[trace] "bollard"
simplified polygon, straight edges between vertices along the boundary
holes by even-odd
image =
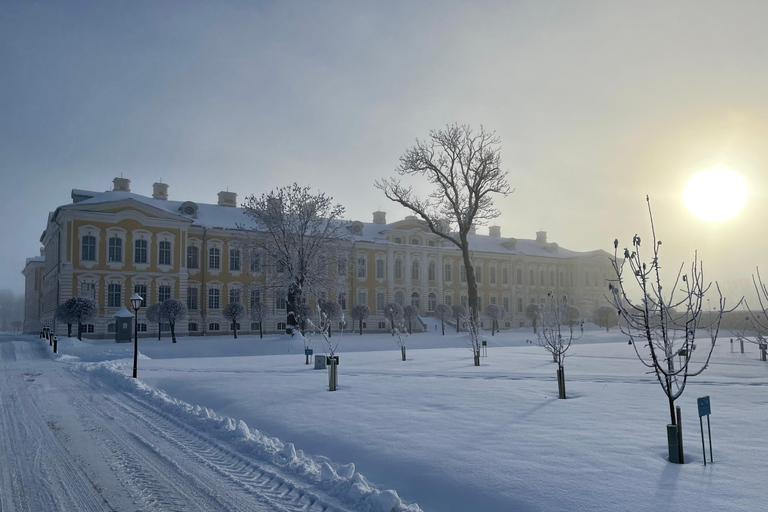
[[[731,354],[732,352],[733,354],[733,339],[730,339]]]
[[[58,341],[57,336],[54,336],[53,339],[53,353],[57,353],[57,343]]]
[[[329,372],[329,391],[336,391],[338,383],[337,372],[337,367],[336,360],[332,357],[329,362],[328,368]]]
[[[401,346],[401,351],[402,361],[406,361],[406,348],[405,346]]]
[[[676,425],[668,424],[667,427],[668,449],[669,462],[678,464],[680,463],[679,454],[679,445],[678,426]]]
[[[557,371],[559,399],[566,399],[565,379],[564,374],[564,369],[560,367]]]
[[[744,354],[744,342],[742,338],[740,341],[740,349],[742,354]]]

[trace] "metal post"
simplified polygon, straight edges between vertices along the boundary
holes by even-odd
[[[740,341],[740,345],[741,353],[744,354],[744,341],[742,338]]]
[[[133,378],[137,378],[137,364],[138,342],[138,308],[134,308],[135,313],[134,316],[134,349],[133,372]]]
[[[703,425],[703,421],[701,415],[700,418],[700,422],[701,434],[702,442],[703,458],[705,467],[707,465],[706,460],[705,442],[704,438]]]
[[[711,435],[710,420],[709,415],[707,415],[708,431],[709,440],[710,452],[710,460],[713,464],[713,457],[712,446]],[[703,435],[703,430],[702,432],[702,437]]]
[[[732,352],[733,354],[733,339],[730,339],[731,354]]]
[[[57,353],[57,343],[58,341],[57,336],[54,336],[53,339],[53,353]]]
[[[331,356],[329,363],[329,391],[336,391],[337,385],[337,367],[335,358]]]
[[[678,429],[677,433],[678,435],[679,462],[680,464],[684,464],[684,458],[683,437],[682,430],[681,409],[678,405],[676,408],[677,425]]]

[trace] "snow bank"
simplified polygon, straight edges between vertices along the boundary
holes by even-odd
[[[275,437],[266,436],[256,429],[249,428],[244,421],[222,416],[207,408],[186,403],[129,376],[125,361],[109,361],[73,366],[72,371],[85,372],[117,390],[131,394],[156,407],[174,418],[179,419],[220,440],[228,442],[242,453],[253,456],[279,467],[285,472],[323,490],[353,508],[365,512],[422,512],[417,504],[404,504],[394,490],[381,490],[366,480],[364,476],[357,472],[354,463],[343,465],[335,463],[326,457],[306,455],[302,450],[297,450],[292,443],[286,443]]]

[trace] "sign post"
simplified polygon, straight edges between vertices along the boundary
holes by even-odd
[[[706,452],[702,417],[707,416],[707,421],[710,452],[710,462],[714,463],[713,460],[711,434],[710,421],[709,417],[711,413],[710,400],[709,396],[697,398],[698,410],[700,421],[703,454],[704,458],[704,464],[706,467]]]
[[[483,357],[487,357],[487,342],[486,340],[482,340],[482,347]]]

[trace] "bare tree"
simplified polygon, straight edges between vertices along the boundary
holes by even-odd
[[[329,363],[328,367],[329,373],[329,391],[336,391],[338,383],[337,372],[337,363],[338,359],[335,354],[341,339],[341,335],[337,336],[334,343],[331,337],[331,324],[335,320],[327,315],[326,311],[336,310],[337,315],[344,321],[344,316],[338,304],[334,302],[339,309],[331,307],[324,310],[319,304],[317,308],[318,316],[318,324],[314,323],[310,317],[306,319],[313,331],[319,332],[324,342],[324,346],[326,350],[326,359]],[[305,337],[305,349],[309,347],[309,342]],[[333,301],[324,301],[324,304]]]
[[[768,347],[768,311],[768,288],[762,279],[759,269],[758,267],[755,274],[751,275],[756,294],[758,307],[753,309],[745,299],[745,305],[748,313],[744,316],[744,320],[740,329],[736,330],[734,333],[739,340],[757,344],[761,352],[761,359],[765,360]]]
[[[287,304],[287,334],[300,323],[295,312],[306,293],[325,291],[340,292],[346,289],[346,276],[329,270],[336,270],[340,260],[349,261],[352,247],[351,233],[346,228],[348,223],[342,219],[345,209],[323,193],[312,193],[309,187],[302,187],[295,183],[289,186],[278,188],[259,197],[248,196],[243,208],[255,225],[255,232],[244,227],[242,245],[265,256],[265,263],[272,268],[270,287],[286,294]]]
[[[467,308],[459,304],[452,306],[453,317],[456,321],[456,332],[459,333],[460,331],[461,322],[466,320],[468,312],[467,313]]]
[[[366,305],[357,305],[352,308],[351,314],[353,321],[356,320],[359,322],[359,334],[362,335],[363,331],[363,322],[370,314],[370,308]]]
[[[182,320],[188,316],[187,306],[181,301],[175,298],[171,298],[166,300],[161,304],[159,312],[159,318],[168,322],[170,329],[173,343],[177,342],[175,334],[175,323]]]
[[[539,328],[536,343],[552,354],[553,360],[558,365],[557,374],[559,398],[566,399],[564,368],[565,354],[571,346],[572,342],[579,339],[583,336],[583,324],[580,324],[578,333],[574,333],[574,323],[570,318],[573,313],[572,307],[568,303],[567,295],[563,295],[560,299],[556,298],[550,291],[546,302],[538,308],[539,316]]]
[[[98,315],[98,306],[95,300],[85,297],[73,297],[64,302],[67,311],[67,315],[78,324],[78,339],[82,341],[82,328],[84,323],[94,318]]]
[[[162,304],[158,302],[149,306],[146,310],[145,315],[148,321],[158,323],[158,340],[161,340],[162,322],[161,310]]]
[[[392,336],[395,336],[394,328],[400,321],[401,323],[404,316],[404,311],[402,307],[398,304],[394,302],[389,302],[391,303],[386,304],[383,311],[384,315],[388,322]]]
[[[535,334],[537,333],[537,327],[539,319],[539,304],[531,304],[526,307],[525,312],[525,316],[532,322],[532,326]]]
[[[412,334],[412,321],[419,317],[419,309],[412,305],[406,305],[403,311],[403,316],[408,322],[408,334]]]
[[[259,331],[260,339],[263,338],[263,322],[266,317],[268,312],[267,308],[264,304],[260,302],[256,302],[251,306],[250,311],[250,316],[251,320],[259,324]]]
[[[512,192],[506,178],[507,172],[501,169],[500,148],[500,138],[493,132],[486,132],[481,125],[479,133],[474,133],[468,125],[448,125],[444,130],[431,130],[427,141],[419,140],[401,156],[396,172],[401,176],[420,176],[426,178],[435,188],[426,198],[417,196],[411,187],[403,185],[399,179],[378,180],[375,186],[382,190],[387,198],[409,209],[425,222],[430,231],[456,246],[461,250],[467,277],[469,307],[472,312],[470,322],[477,322],[477,282],[471,257],[468,236],[471,228],[499,216],[500,212],[493,207],[492,193],[505,196]],[[475,364],[479,365],[479,345],[475,350]],[[451,225],[456,226],[456,231],[451,231]]]
[[[652,234],[651,258],[647,263],[641,259],[641,239],[637,234],[632,239],[632,251],[625,247],[622,260],[618,253],[618,240],[614,241],[614,255],[611,261],[617,278],[611,281],[608,301],[617,311],[622,320],[621,329],[629,338],[638,358],[656,377],[668,400],[671,431],[668,427],[668,436],[679,435],[679,430],[674,403],[684,392],[688,379],[702,373],[708,366],[717,338],[722,317],[725,311],[725,300],[716,284],[719,305],[710,322],[703,322],[702,309],[705,295],[712,285],[704,281],[703,265],[699,262],[696,252],[689,273],[683,273],[684,263],[680,267],[671,287],[663,286],[660,275],[659,251],[662,244],[657,238],[649,199],[646,196]],[[703,350],[703,358],[695,367],[691,365],[695,347],[695,338],[699,329],[706,329],[709,339]],[[641,298],[637,300],[631,299],[627,293],[624,272],[628,264],[630,281],[639,288]],[[682,447],[675,455],[670,447],[670,460],[678,459],[683,464]],[[683,313],[675,313],[673,308],[682,308]]]
[[[442,335],[446,334],[445,333],[445,321],[451,319],[453,316],[453,309],[449,306],[445,304],[438,304],[435,311],[436,315],[441,321],[441,325]]]
[[[616,325],[617,317],[616,310],[608,306],[600,306],[594,311],[593,316],[596,324],[601,327],[605,327],[607,333],[609,332],[609,328]]]
[[[343,316],[341,307],[338,302],[330,300],[323,300],[319,305],[320,310],[323,314],[327,322],[320,321],[327,327],[327,336],[332,337],[332,324],[334,320],[341,319]]]
[[[502,307],[494,304],[490,304],[486,309],[486,315],[491,319],[492,323],[492,336],[495,336],[494,332],[499,330],[499,322],[504,316],[505,311]]]
[[[227,319],[231,321],[232,326],[233,330],[234,339],[238,339],[237,332],[237,326],[240,320],[245,314],[245,308],[242,303],[236,302],[231,302],[223,309],[222,313]]]
[[[406,346],[410,333],[405,329],[404,322],[404,315],[397,315],[398,311],[390,309],[389,314],[386,321],[389,326],[393,336],[396,337],[396,344],[400,347],[402,360],[403,361],[407,361],[406,352]]]

